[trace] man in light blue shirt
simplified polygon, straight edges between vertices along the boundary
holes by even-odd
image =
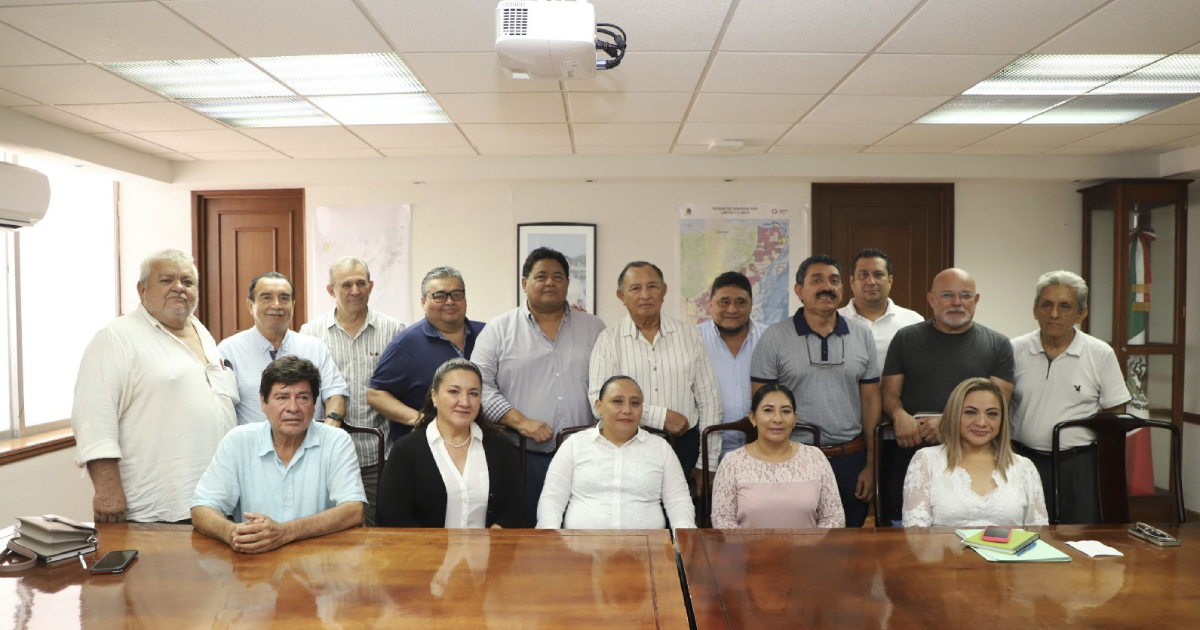
[[[530,253],[523,264],[521,282],[527,298],[525,305],[494,318],[479,335],[472,359],[480,368],[483,379],[483,410],[489,418],[516,430],[527,442],[526,471],[526,519],[529,527],[536,525],[538,502],[556,443],[555,438],[562,429],[592,424],[594,420],[588,398],[588,373],[590,356],[597,337],[605,327],[603,321],[591,314],[570,309],[567,302],[570,273],[570,264],[562,253],[548,248],[538,248]]]
[[[349,393],[348,387],[324,342],[314,337],[299,334],[289,329],[294,312],[294,288],[290,280],[282,274],[272,271],[254,278],[250,284],[247,304],[255,322],[255,326],[226,338],[218,346],[219,355],[234,369],[241,401],[235,407],[239,425],[265,421],[266,417],[258,402],[257,393],[263,371],[274,359],[291,355],[306,359],[314,364],[320,372],[322,386],[319,398],[315,401],[316,417],[324,419],[335,427],[339,426],[346,412],[345,396]]]
[[[312,421],[315,405],[314,391],[320,391],[320,374],[311,362],[297,357],[285,357],[271,363],[263,372],[258,399],[268,422],[238,426],[226,435],[196,488],[191,511],[195,530],[230,545],[235,551],[249,553],[267,552],[293,541],[331,533],[359,525],[363,519],[365,497],[352,441],[343,430]]]
[[[753,307],[752,289],[748,278],[740,272],[731,271],[719,275],[713,282],[710,290],[708,308],[711,320],[697,325],[713,364],[723,405],[722,423],[734,422],[747,416],[750,409],[751,399],[750,367],[755,347],[766,327],[750,319]],[[721,456],[745,444],[745,434],[738,431],[722,431]]]

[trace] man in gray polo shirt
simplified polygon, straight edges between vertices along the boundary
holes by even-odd
[[[526,517],[529,528],[536,524],[537,507],[559,430],[592,424],[594,420],[588,398],[589,360],[596,338],[606,326],[597,316],[569,308],[567,301],[570,272],[569,261],[559,251],[539,247],[530,253],[523,264],[521,284],[526,296],[525,304],[491,320],[478,337],[472,359],[480,368],[483,379],[483,409],[488,417],[516,430],[527,441],[526,474]]]
[[[789,388],[795,396],[799,420],[817,426],[820,430],[822,449],[827,455],[836,477],[848,527],[861,527],[868,511],[868,502],[873,495],[873,439],[881,408],[880,373],[872,332],[861,323],[847,320],[836,312],[843,290],[841,270],[835,258],[825,255],[815,255],[802,262],[797,272],[795,290],[803,305],[792,318],[773,325],[766,330],[755,349],[751,365],[752,388],[756,390],[765,383],[778,382]]]

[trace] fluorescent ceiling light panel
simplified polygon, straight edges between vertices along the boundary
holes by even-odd
[[[244,59],[236,58],[214,59],[106,63],[101,65],[134,82],[174,99],[287,96],[293,93]]]
[[[1118,124],[1125,123],[1194,98],[1196,94],[1152,94],[1148,95],[1087,95],[1078,97],[1060,106],[1027,120],[1024,124]]]
[[[339,124],[301,98],[293,96],[279,98],[183,100],[181,103],[201,113],[226,123],[234,127],[288,127],[333,126]]]
[[[330,96],[314,97],[310,99],[314,104],[345,125],[412,124],[449,123],[448,117],[433,98],[427,94],[388,94],[384,95],[350,96]]]
[[[949,102],[916,120],[914,124],[1017,124],[1065,101],[1070,97],[1062,96],[993,96],[963,95]]]
[[[1028,55],[1020,58],[983,81],[966,91],[964,95],[1080,95],[1163,58],[1163,55]]]
[[[1151,64],[1092,91],[1093,94],[1200,94],[1200,55],[1173,55],[1155,63]]]
[[[393,53],[270,57],[251,58],[251,61],[261,67],[300,94],[305,96],[336,95],[422,93],[425,89],[403,62]]]

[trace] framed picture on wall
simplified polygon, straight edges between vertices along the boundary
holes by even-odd
[[[596,224],[572,223],[526,223],[518,225],[518,254],[517,295],[518,305],[525,303],[525,294],[521,287],[521,268],[529,253],[540,247],[546,247],[561,252],[570,264],[567,300],[570,305],[581,307],[591,314],[596,314],[596,256],[595,252]]]

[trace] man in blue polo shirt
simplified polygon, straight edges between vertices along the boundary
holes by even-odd
[[[454,267],[442,266],[428,272],[421,283],[421,303],[426,317],[399,333],[384,350],[371,379],[367,396],[369,406],[389,420],[389,446],[411,430],[430,388],[434,372],[447,360],[458,357],[470,359],[478,336],[486,324],[466,319],[467,304],[463,277]]]
[[[861,527],[868,511],[868,502],[873,495],[873,467],[874,429],[879,420],[881,408],[880,374],[873,334],[864,324],[846,319],[837,313],[843,290],[841,271],[835,258],[825,255],[815,255],[802,262],[797,272],[795,290],[803,305],[792,318],[773,325],[767,329],[755,349],[751,365],[752,390],[756,390],[764,384],[778,382],[789,388],[795,396],[798,420],[819,427],[822,449],[828,457],[837,481],[848,527]]]

